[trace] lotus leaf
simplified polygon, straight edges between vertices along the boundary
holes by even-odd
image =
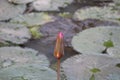
[[[60,7],[65,7],[69,4],[73,2],[73,0],[37,0],[33,2],[32,5],[33,8],[38,11],[52,11],[57,10],[58,11]]]
[[[112,6],[119,11],[120,9],[120,0],[113,0],[114,4],[113,2]],[[120,18],[119,19],[120,21]]]
[[[88,8],[80,9],[77,11],[75,13],[73,17],[74,19],[79,20],[92,19],[97,19],[101,20],[112,21],[118,23],[119,23],[120,16],[120,12],[117,10],[113,9],[113,7],[90,7]]]
[[[113,0],[114,3],[119,4],[120,4],[120,0]]]
[[[119,53],[120,47],[112,47],[107,49],[107,53],[110,53],[108,54],[114,57],[119,57],[120,59],[120,51]]]
[[[29,3],[35,0],[8,0],[9,2],[19,4],[24,4]]]
[[[25,64],[23,65],[16,65],[2,69],[0,71],[0,80],[51,80],[49,79],[53,80],[56,80],[56,72],[47,67],[39,65],[40,64]]]
[[[47,58],[43,55],[42,54],[38,55],[37,56],[38,52],[37,51],[29,48],[25,48],[15,47],[1,47],[0,50],[0,66],[1,68],[8,67],[14,65],[29,64],[27,63],[31,64],[35,63],[40,65],[43,66],[47,66],[45,67],[49,66],[49,62]],[[7,78],[6,80],[8,80]]]
[[[118,27],[114,27],[116,26],[110,27],[110,26],[108,27],[102,26],[100,27],[99,27],[87,29],[79,33],[75,36],[73,37],[72,41],[72,45],[74,49],[81,53],[86,54],[102,54],[102,53],[106,48],[110,49],[108,48],[116,47],[120,47],[120,43],[118,42],[120,42],[120,38],[119,33],[120,35],[120,28]],[[108,53],[109,55],[109,50]]]
[[[25,5],[15,5],[10,3],[6,0],[0,0],[0,21],[3,20],[7,20],[14,17],[19,15],[20,14],[21,14],[25,11],[26,7]]]
[[[10,22],[14,23],[18,23],[22,24],[26,26],[30,26],[31,28],[31,26],[42,25],[48,22],[54,21],[53,17],[45,13],[41,12],[42,13],[27,13],[29,14],[20,15],[12,19]]]
[[[0,25],[0,39],[4,39],[3,40],[17,44],[21,44],[25,42],[27,42],[27,40],[31,38],[30,32],[29,31],[25,26],[16,24],[9,23],[5,23],[1,22]]]
[[[77,55],[68,59],[67,60],[63,62],[62,66],[63,66],[64,73],[65,73],[68,79],[66,80],[120,80],[120,68],[116,66],[119,62],[120,64],[120,59],[111,57],[106,55],[94,55],[90,54],[92,55],[86,54],[88,55],[84,54],[81,54],[83,55]],[[90,70],[94,70],[95,73],[94,73]]]
[[[38,51],[28,48],[12,47],[1,47],[0,50],[0,80],[50,80],[48,79],[56,80],[56,72],[50,69],[49,66],[49,62],[47,58],[42,54],[39,54],[38,56]]]

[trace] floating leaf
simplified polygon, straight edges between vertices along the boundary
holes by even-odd
[[[0,20],[7,20],[14,17],[19,15],[20,14],[21,14],[25,11],[26,7],[25,5],[17,5],[11,4],[6,0],[0,0]]]
[[[0,70],[0,80],[51,80],[49,79],[53,80],[56,80],[56,72],[49,68],[44,66],[42,66],[38,64],[26,64],[22,65],[16,65],[6,68]]]
[[[1,47],[0,50],[0,80],[50,80],[48,79],[56,80],[56,72],[50,69],[49,66],[49,62],[47,58],[43,55],[41,54],[37,55],[38,53],[38,51],[28,48],[12,47]]]
[[[102,44],[107,48],[114,47],[114,45],[112,41],[110,40],[106,41]]]
[[[113,0],[114,3],[119,4],[120,4],[120,0]]]
[[[57,10],[58,11],[60,7],[65,7],[69,4],[73,2],[73,0],[37,0],[33,2],[32,5],[33,8],[38,11],[53,11]],[[67,3],[67,4],[66,5],[66,3]]]
[[[118,0],[113,0],[113,3],[109,4],[109,6],[111,6],[115,9],[119,11],[120,9],[120,1]],[[120,18],[117,19],[120,21]]]
[[[100,54],[107,48],[105,47],[109,48],[107,47],[113,47],[120,46],[120,38],[119,36],[120,32],[120,28],[118,27],[116,27],[112,26],[114,27],[107,26],[109,27],[104,26],[103,27],[99,27],[87,29],[79,33],[75,36],[73,37],[72,41],[72,45],[75,50],[81,53],[86,54]],[[111,33],[112,31],[112,35],[110,35]],[[109,55],[109,52],[108,53]]]
[[[29,27],[34,26],[36,26],[45,24],[45,23],[54,21],[53,17],[45,13],[41,12],[42,13],[30,13],[22,15],[20,15],[12,19],[10,22],[15,23],[17,23],[22,24],[26,26],[31,26]]]
[[[0,59],[1,57],[0,61],[1,65],[0,65],[2,68],[13,65],[18,64],[25,64],[32,63],[36,63],[40,65],[49,66],[49,62],[45,56],[44,55],[40,55],[36,56],[36,55],[38,52],[32,49],[27,48],[13,47],[1,47],[0,50]]]
[[[17,4],[25,4],[35,1],[33,0],[8,0],[9,2]]]
[[[94,55],[90,54],[90,55],[83,54],[81,55],[77,55],[66,60],[62,63],[62,68],[63,66],[64,73],[67,77],[67,80],[91,80],[89,79],[93,80],[91,79],[95,80],[93,79],[98,80],[119,80],[120,78],[120,69],[116,67],[116,64],[120,63],[120,59],[111,57],[106,55]],[[91,70],[93,69],[96,73],[92,73]],[[92,75],[94,74],[94,76],[90,76]]]
[[[116,46],[118,47],[112,47],[107,49],[107,53],[112,56],[115,57],[116,57],[120,58],[120,50],[119,52],[120,48],[120,47]]]
[[[112,7],[88,7],[90,8],[80,9],[77,11],[75,13],[73,18],[77,20],[81,20],[90,19],[97,19],[101,20],[112,21],[118,23],[119,23],[119,20],[118,20],[120,17],[119,11],[115,10],[114,11]]]
[[[17,44],[22,44],[26,42],[27,42],[27,40],[31,38],[31,36],[29,31],[25,26],[16,24],[8,23],[2,23],[1,21],[0,26],[0,39],[2,39],[2,40]]]

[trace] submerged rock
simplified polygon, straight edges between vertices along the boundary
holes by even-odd
[[[120,43],[118,42],[120,42],[120,38],[119,36],[120,32],[120,28],[118,27],[112,26],[114,27],[107,26],[109,27],[104,26],[103,27],[99,27],[87,29],[81,32],[75,36],[73,37],[72,41],[72,45],[75,50],[81,53],[86,54],[110,54],[106,52],[106,48],[107,49],[114,47],[114,48],[116,47],[120,47]]]
[[[15,24],[9,23],[5,23],[1,22],[0,25],[0,39],[5,40],[3,41],[10,42],[16,44],[22,44],[28,41],[28,39],[32,38],[31,37],[29,30],[24,26],[22,25]]]
[[[0,0],[0,21],[5,20],[11,19],[12,18],[18,15],[23,13],[25,11],[26,7],[25,5],[15,5],[10,3],[6,0]]]
[[[75,56],[70,58],[63,62],[62,65],[64,72],[67,77],[67,80],[92,80],[91,78],[93,78],[93,80],[118,80],[120,79],[120,68],[117,66],[115,65],[118,65],[120,63],[120,59],[109,57],[111,56],[103,55],[77,55]]]

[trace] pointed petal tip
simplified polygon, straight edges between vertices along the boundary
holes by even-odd
[[[64,33],[60,32],[58,34],[60,38],[63,38],[63,34]]]

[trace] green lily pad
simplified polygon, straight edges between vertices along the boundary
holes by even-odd
[[[89,55],[84,54],[80,55],[77,55],[66,60],[62,63],[62,68],[63,66],[64,73],[67,77],[67,80],[120,80],[120,68],[116,67],[117,64],[120,63],[120,59],[111,57],[106,55],[91,55],[93,54]],[[94,69],[96,73],[91,72],[91,70],[92,70]],[[93,75],[94,73],[94,77]]]
[[[112,48],[108,48],[107,51],[108,54],[114,57],[119,57],[120,59],[120,50],[119,52],[120,48],[120,47],[110,47]]]
[[[38,39],[43,35],[38,31],[39,29],[39,27],[33,27],[29,29],[31,30],[30,31],[34,39]]]
[[[120,9],[120,0],[113,0],[114,4],[113,2],[112,6],[119,11]],[[120,21],[120,18],[119,19]]]
[[[65,7],[69,4],[73,2],[73,0],[37,0],[33,2],[31,6],[36,10],[39,11],[56,11],[57,10],[58,11],[60,7]]]
[[[12,47],[1,47],[0,50],[0,80],[50,80],[48,79],[56,80],[57,76],[56,78],[56,72],[49,68],[49,62],[47,58],[42,54],[37,55],[38,53],[38,51],[28,48]]]
[[[92,19],[96,19],[108,21],[112,21],[118,23],[120,22],[119,20],[120,18],[120,14],[118,10],[114,10],[113,7],[90,7],[88,8],[80,9],[77,11],[75,13],[73,17],[75,20],[79,20]]]
[[[25,4],[35,1],[33,0],[8,0],[9,2],[19,4]]]
[[[0,20],[7,20],[14,17],[19,15],[20,14],[21,14],[25,11],[26,7],[25,5],[15,5],[10,3],[6,0],[0,0]]]
[[[22,24],[26,26],[31,26],[29,27],[34,26],[43,25],[43,24],[54,21],[53,17],[45,13],[41,12],[42,13],[30,13],[22,15],[20,15],[12,19],[10,22],[15,23],[17,23]]]
[[[113,0],[114,3],[119,4],[120,4],[120,0]]]
[[[0,80],[51,80],[49,79],[53,80],[56,80],[56,75],[57,77],[56,72],[49,68],[44,66],[42,66],[38,64],[25,64],[23,65],[15,65],[11,67],[5,68],[0,70]]]
[[[28,41],[28,39],[32,38],[31,37],[29,30],[25,27],[26,26],[16,24],[8,23],[2,23],[1,21],[0,26],[0,39],[4,40],[5,41],[17,44],[22,44]]]
[[[110,27],[105,27],[105,26],[103,27],[99,27],[87,29],[79,33],[75,36],[73,37],[72,41],[72,45],[75,50],[81,53],[86,54],[102,54],[102,53],[107,47],[109,50],[110,46],[111,48],[114,47],[118,47],[116,46],[120,47],[120,38],[119,36],[120,32],[120,28],[118,27],[114,27],[114,26],[112,27],[108,26]],[[111,34],[112,32],[112,36]],[[108,53],[109,55],[109,52]]]
[[[41,54],[42,55],[38,55],[37,56],[38,52],[32,49],[27,48],[13,47],[1,47],[0,50],[0,67],[3,68],[15,65],[20,65],[20,64],[24,65],[25,64],[29,64],[27,63],[31,64],[35,63],[40,65],[43,66],[47,66],[45,67],[49,66],[49,62],[47,58],[43,55]]]

